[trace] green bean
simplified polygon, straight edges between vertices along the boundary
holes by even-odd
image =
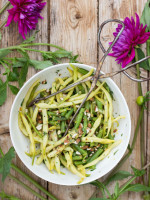
[[[81,84],[79,85],[78,86],[79,92],[80,90],[83,95],[85,93],[85,89],[84,88]]]
[[[72,115],[74,111],[74,108],[71,108],[71,110],[67,112],[67,114],[65,116],[66,119],[69,119]]]
[[[78,156],[73,156],[72,159],[73,161],[82,160],[83,157],[80,155]]]
[[[66,121],[61,121],[60,125],[61,129],[61,133],[65,133],[66,127]]]
[[[28,114],[26,114],[27,117],[32,127],[37,134],[41,137],[42,137],[42,134],[37,130],[32,121]]]
[[[103,105],[96,97],[96,102],[98,109],[103,110]]]
[[[49,111],[47,112],[48,116],[57,116],[57,114],[53,112]]]
[[[83,146],[81,147],[85,146],[86,143],[84,142],[80,142],[80,146]]]
[[[78,129],[79,126],[82,120],[85,109],[86,108],[81,108],[80,112],[79,113],[76,118],[75,125],[75,130]]]
[[[87,156],[87,151],[86,151],[82,149],[76,144],[72,144],[72,146],[75,150],[76,151],[80,152],[83,156]]]
[[[83,138],[85,136],[87,132],[88,120],[86,115],[84,115],[83,120],[83,133],[84,131]]]
[[[59,117],[53,116],[52,120],[53,119],[55,121],[66,121],[66,118],[64,117]]]
[[[74,151],[72,155],[74,158],[76,156],[76,152]]]
[[[90,171],[92,171],[96,169],[96,165],[94,165],[88,168],[92,170]]]
[[[92,116],[93,118],[93,107],[91,102],[90,107],[91,118]]]
[[[85,107],[89,112],[90,107],[90,103],[91,102],[87,101],[85,103]]]
[[[49,94],[45,91],[42,91],[40,94],[40,97],[45,97]]]
[[[98,138],[102,138],[103,133],[103,129],[100,128],[99,133],[97,135]]]
[[[97,117],[92,117],[91,120],[96,121],[97,119]]]
[[[51,126],[55,126],[59,124],[58,123],[57,121],[48,121],[48,124],[53,125]]]
[[[90,144],[90,148],[91,147],[95,146],[95,142],[91,142]]]
[[[83,164],[82,161],[74,161],[74,163],[77,167],[77,165],[82,165]]]
[[[90,158],[87,163],[89,163],[96,159],[98,156],[99,158],[99,154],[100,156],[104,150],[101,148],[99,148]]]
[[[82,68],[78,68],[78,72],[84,75],[88,73],[89,71],[86,70]]]
[[[67,110],[63,112],[60,114],[63,118],[65,116],[68,111]]]
[[[63,137],[62,136],[64,135],[60,134],[58,136],[59,139]]]
[[[27,106],[33,99],[33,97],[36,90],[40,84],[39,82],[36,86],[35,84],[35,87],[33,89],[27,102]]]
[[[108,138],[114,140],[114,136],[112,136],[109,132]]]

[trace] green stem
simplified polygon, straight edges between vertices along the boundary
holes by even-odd
[[[142,96],[143,96],[141,84],[142,83],[138,82],[138,87],[139,95]],[[137,78],[140,79],[140,68],[138,63],[136,66],[137,74]],[[135,50],[135,61],[136,61],[140,60],[138,58],[138,53],[136,47]]]
[[[1,15],[10,4],[10,2],[7,2],[2,8],[1,10],[0,8],[0,13]]]
[[[107,185],[108,181],[110,178],[112,176],[116,173],[125,162],[130,156],[131,155],[135,145],[136,141],[140,126],[144,113],[144,106],[143,106],[140,112],[140,113],[137,123],[136,128],[134,132],[134,136],[132,142],[130,151],[128,152],[118,164],[112,171],[103,183],[105,185]],[[96,189],[96,190],[90,198],[90,199],[93,198],[98,194],[99,190],[100,189]]]
[[[0,146],[0,153],[3,158],[4,154]]]
[[[129,187],[129,183],[130,185],[137,177],[135,175],[134,177],[130,179],[120,188],[119,195],[120,196],[124,190],[125,190],[128,185]]]
[[[66,50],[56,45],[45,43],[30,43],[28,44],[22,44],[15,46],[10,46],[2,49],[6,49],[13,50],[19,49],[23,47],[34,46],[49,46],[54,47],[60,50]]]
[[[0,25],[0,29],[4,27],[3,26],[7,23],[7,19]]]
[[[140,125],[144,114],[144,108],[143,106],[140,112],[136,127],[134,134],[133,141],[132,139],[131,149],[123,158],[119,163],[114,169],[111,173],[107,178],[105,181],[106,184],[107,182],[111,176],[119,170],[119,169],[125,162],[130,156],[131,155],[135,145],[137,137],[139,130]]]
[[[45,51],[37,50],[38,49],[25,48],[20,48],[23,50],[28,51],[32,51],[41,53],[45,53]]]
[[[29,181],[33,184],[39,189],[43,192],[49,197],[53,200],[59,200],[51,194],[45,189],[35,181],[29,176],[21,170],[16,166],[13,164],[11,164],[11,166],[14,170],[20,174]]]
[[[18,46],[24,47],[28,46],[26,47],[31,46],[49,46],[54,47],[61,50],[66,50],[58,46],[53,44],[43,43],[31,43],[27,44],[22,44]]]
[[[150,56],[150,39],[148,40],[147,40],[146,44],[146,48],[147,56]],[[148,59],[149,65],[150,67],[150,59]]]
[[[134,136],[132,142],[130,151],[128,151],[128,152],[123,158],[112,171],[103,183],[105,185],[107,185],[108,181],[110,178],[111,177],[116,173],[125,162],[130,156],[131,155],[135,145],[139,129],[144,113],[144,106],[143,106],[140,112],[136,127],[134,134]],[[90,198],[90,199],[96,196],[97,193],[98,195],[99,189],[96,189],[96,190]]]
[[[145,140],[144,125],[144,116],[143,114],[143,118],[141,122],[140,131],[140,145],[141,161],[141,167],[143,167],[145,163]],[[138,84],[138,91],[140,96],[143,96],[142,87],[140,81]],[[136,66],[137,76],[137,78],[140,79],[140,68],[138,63]],[[135,49],[135,61],[138,61],[139,60],[138,55],[137,49]],[[145,185],[145,179],[143,175],[143,182]]]
[[[47,200],[47,199],[43,197],[38,193],[33,190],[28,186],[22,182],[17,178],[10,174],[8,176],[15,181],[20,185],[22,186],[36,196],[42,200]]]

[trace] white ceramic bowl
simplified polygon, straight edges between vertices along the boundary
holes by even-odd
[[[39,85],[40,89],[45,88],[45,87],[49,88],[54,80],[61,74],[61,77],[69,76],[67,68],[70,64],[66,63],[52,66],[41,71],[36,74],[26,82],[17,95],[13,103],[10,114],[10,119],[9,123],[11,139],[14,147],[19,157],[28,169],[29,169],[35,174],[41,178],[45,180],[56,184],[65,185],[77,185],[79,178],[64,168],[60,170],[66,174],[64,175],[60,174],[60,175],[54,172],[53,174],[48,171],[47,167],[43,164],[39,165],[34,164],[32,167],[32,162],[31,158],[26,155],[24,151],[28,151],[29,145],[29,139],[24,136],[19,129],[18,124],[18,114],[19,108],[23,99],[29,88],[38,78],[41,80],[47,80],[47,85]],[[103,176],[113,169],[122,158],[127,148],[129,142],[131,129],[131,123],[129,110],[126,102],[120,90],[114,82],[114,81],[107,77],[106,81],[110,88],[113,92],[114,96],[113,109],[114,107],[114,116],[123,115],[127,117],[119,121],[118,133],[115,138],[116,140],[121,139],[122,141],[120,145],[113,149],[109,155],[105,159],[98,163],[95,170],[90,172],[91,176],[86,178],[82,183],[83,184],[90,182],[99,178]],[[93,67],[87,65],[81,64],[73,64],[79,67],[89,70]]]

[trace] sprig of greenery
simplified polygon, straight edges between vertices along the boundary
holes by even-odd
[[[20,200],[20,199],[14,196],[6,194],[4,191],[1,191],[0,194],[1,199],[14,200]]]
[[[2,182],[4,182],[6,177],[8,176],[22,186],[33,194],[39,198],[43,200],[47,200],[45,198],[25,184],[17,178],[10,173],[10,169],[12,168],[13,169],[18,173],[23,176],[23,177],[34,185],[40,190],[53,200],[59,200],[51,194],[44,188],[40,185],[24,172],[15,165],[12,162],[12,160],[15,156],[15,151],[13,147],[11,147],[8,152],[4,155],[1,148],[0,149],[0,156],[1,154],[0,163],[0,174],[2,174]],[[19,200],[16,198],[17,199],[13,199],[13,196],[10,196],[10,199],[13,200]],[[6,194],[2,191],[0,194],[0,195],[4,195]]]
[[[143,169],[139,170],[135,168],[132,165],[133,174],[131,174],[128,172],[123,171],[119,172],[118,172],[111,177],[111,180],[109,180],[109,183],[113,181],[117,181],[114,187],[114,193],[112,194],[111,195],[107,187],[108,182],[107,184],[105,184],[100,182],[96,180],[96,181],[91,182],[92,185],[94,185],[100,189],[103,195],[103,197],[101,198],[97,198],[93,197],[89,199],[92,200],[116,200],[124,193],[129,191],[136,192],[141,192],[146,191],[144,192],[150,191],[150,187],[137,183],[139,184],[132,184],[132,183],[136,178],[144,175],[146,171]],[[128,180],[121,186],[119,186],[119,184],[118,180],[122,180],[122,179],[130,177],[130,176],[133,177]]]
[[[6,100],[7,96],[7,88],[9,87],[12,93],[15,95],[17,94],[19,90],[23,85],[26,80],[27,75],[29,67],[29,66],[33,67],[37,70],[41,70],[53,65],[56,64],[60,63],[62,59],[66,58],[71,62],[77,62],[78,55],[73,56],[72,52],[66,50],[58,46],[52,44],[44,43],[32,43],[35,39],[38,32],[37,30],[31,37],[27,39],[21,44],[16,46],[12,46],[5,48],[0,49],[0,64],[4,67],[5,71],[2,75],[6,77],[4,83],[0,78],[0,95],[0,106],[3,105]],[[35,46],[49,46],[54,47],[58,50],[54,51],[48,51],[38,50],[34,48],[30,48]],[[29,51],[40,53],[43,59],[44,60],[35,60],[31,59],[29,55]],[[11,52],[16,51],[23,57],[8,57]],[[18,82],[19,88],[12,84],[12,82]]]

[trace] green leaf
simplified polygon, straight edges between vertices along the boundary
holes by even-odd
[[[24,44],[33,42],[35,40],[37,33],[41,30],[36,30],[34,34],[32,34],[32,36],[26,39],[23,43]]]
[[[69,63],[78,63],[77,59],[79,55],[76,55],[71,58],[70,59]]]
[[[29,61],[29,59],[30,59],[28,54],[25,50],[21,48],[21,49],[16,50],[25,58],[25,59]]]
[[[14,196],[6,194],[3,190],[1,193],[0,191],[0,198],[1,196],[3,200],[4,198],[10,200],[20,200],[20,199]]]
[[[119,195],[119,184],[120,183],[116,182],[114,191],[115,195],[115,197],[118,197]]]
[[[56,51],[52,53],[52,55],[58,58],[63,58],[68,57],[66,58],[71,58],[72,54],[72,52],[64,50],[56,50]]]
[[[13,61],[13,68],[16,68],[24,66],[24,65],[27,61],[27,59],[23,57],[19,58],[15,58]]]
[[[10,171],[12,159],[15,157],[15,151],[13,147],[11,147],[7,153],[2,157],[0,159],[0,174],[2,174],[2,182],[4,182],[5,178],[6,178]]]
[[[14,81],[18,81],[18,74],[14,71],[15,72],[10,71],[8,77],[8,81],[13,82]]]
[[[3,83],[3,82],[0,78],[0,87]]]
[[[135,168],[132,166],[131,165],[132,171],[133,169],[134,174],[136,177],[143,176],[145,174],[145,170],[144,169],[140,170]]]
[[[101,182],[97,180],[93,181],[89,183],[91,184],[98,187],[100,189],[104,189],[107,193],[110,198],[111,198],[110,192],[109,191],[105,185]]]
[[[7,49],[0,49],[0,59],[8,55],[11,51]]]
[[[139,192],[150,191],[150,187],[140,184],[129,184],[125,189],[123,192],[131,191],[132,192]]]
[[[23,87],[22,86],[26,80],[27,75],[28,71],[29,64],[30,60],[28,53],[22,49],[21,49],[17,51],[21,54],[23,55],[21,56],[25,57],[23,58],[27,60],[24,62],[24,64],[21,69],[18,82],[19,82],[19,87]]]
[[[4,104],[3,103],[6,101],[7,95],[7,81],[4,83],[3,84],[1,80],[0,89],[0,106]]]
[[[15,86],[8,84],[9,87],[13,94],[16,95],[18,93],[19,89]]]
[[[132,174],[126,171],[118,171],[118,172],[111,176],[107,182],[106,185],[113,181],[115,181],[122,180],[131,176],[134,176]]]
[[[27,60],[26,63],[25,62],[21,69],[18,82],[19,82],[19,87],[23,87],[22,86],[26,80],[27,75],[28,71],[29,63]]]
[[[149,18],[150,14],[150,0],[148,0],[146,4],[145,5],[144,10],[143,10],[140,22],[145,26],[147,23],[147,29],[146,30],[147,32],[150,31],[150,22]]]
[[[150,67],[147,60],[144,61],[140,63],[139,64],[140,67],[146,70],[150,71]],[[146,57],[145,56],[145,55],[141,48],[137,48],[138,59],[140,60]]]
[[[88,200],[110,200],[107,198],[97,198],[93,197],[95,198],[91,198]]]
[[[44,69],[48,67],[53,65],[53,63],[52,62],[47,60],[48,61],[40,61],[34,60],[30,60],[30,63],[34,68],[39,70],[40,69]]]

